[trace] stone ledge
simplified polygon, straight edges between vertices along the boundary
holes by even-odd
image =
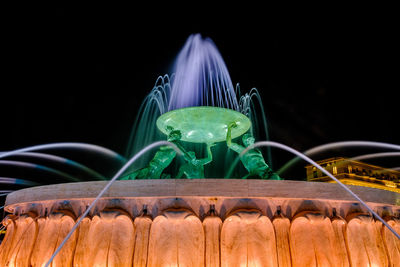
[[[193,180],[183,179],[170,179],[168,180],[142,180],[116,181],[104,196],[104,198],[129,198],[152,197],[220,197],[251,198],[279,198],[302,199],[336,200],[345,201],[355,201],[355,199],[345,191],[337,184],[297,181],[239,180],[241,179],[197,179]],[[108,181],[94,181],[88,182],[58,184],[34,187],[16,191],[8,195],[6,201],[6,206],[22,203],[62,199],[86,199],[95,198]],[[399,205],[400,199],[400,194],[393,192],[378,189],[355,186],[349,186],[349,188],[365,201],[390,205]]]

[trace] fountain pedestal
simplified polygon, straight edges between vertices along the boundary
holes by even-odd
[[[386,265],[390,263],[400,262],[399,241],[393,234],[376,221],[350,196],[336,184],[287,181],[217,179],[173,180],[147,180],[117,181],[98,203],[89,217],[85,219],[54,261],[65,264],[73,263],[82,266],[92,266],[106,261],[108,265],[133,266],[239,266],[243,263],[260,266],[326,266],[363,266],[369,264]],[[4,266],[8,262],[38,264],[46,262],[72,226],[74,222],[102,189],[106,182],[83,182],[35,187],[14,192],[7,197],[5,210],[13,214],[5,221],[7,232],[0,249],[0,265]],[[400,194],[377,189],[351,186],[349,187],[400,232],[400,221],[394,216],[400,212]]]

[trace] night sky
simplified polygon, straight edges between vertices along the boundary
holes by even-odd
[[[262,97],[272,139],[302,151],[328,142],[350,140],[368,140],[400,144],[398,82],[395,37],[387,22],[363,18],[345,21],[341,18],[325,19],[323,15],[314,19],[306,18],[292,19],[271,17],[274,11],[251,13],[209,13],[177,15],[162,11],[153,11],[145,16],[138,9],[92,8],[51,8],[34,10],[13,15],[4,27],[2,55],[2,82],[0,100],[1,139],[0,150],[4,151],[37,144],[72,141],[97,144],[124,154],[130,132],[140,104],[152,88],[157,77],[169,72],[174,59],[190,34],[199,33],[215,42],[224,58],[234,84],[239,83],[244,93],[256,86]],[[274,166],[278,167],[291,158],[289,154],[273,150]],[[293,176],[304,177],[305,171],[302,165]],[[340,156],[340,151],[329,156]]]

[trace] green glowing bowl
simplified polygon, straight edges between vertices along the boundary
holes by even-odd
[[[228,109],[222,108],[203,106],[199,107],[192,107],[179,109],[168,112],[162,115],[158,118],[156,123],[158,128],[165,134],[168,135],[167,126],[171,126],[176,130],[180,130],[182,135],[181,140],[194,143],[211,143],[225,141],[227,132],[228,125],[234,121],[238,126],[232,129],[232,139],[242,135],[248,131],[251,126],[251,123],[248,117],[236,111]]]

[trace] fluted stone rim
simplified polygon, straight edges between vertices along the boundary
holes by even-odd
[[[246,198],[280,198],[303,199],[338,200],[343,201],[355,201],[355,199],[345,191],[337,184],[285,180],[285,181],[252,180],[232,179],[177,179],[157,180],[148,179],[150,180],[138,180],[116,181],[108,191],[104,194],[103,198],[128,198],[151,197],[223,197]],[[6,201],[5,206],[13,205],[21,203],[63,199],[86,199],[95,198],[108,181],[92,181],[90,182],[68,183],[33,187],[16,191],[8,195]],[[384,190],[357,186],[347,186],[354,192],[364,201],[399,206],[400,204],[400,194]]]

